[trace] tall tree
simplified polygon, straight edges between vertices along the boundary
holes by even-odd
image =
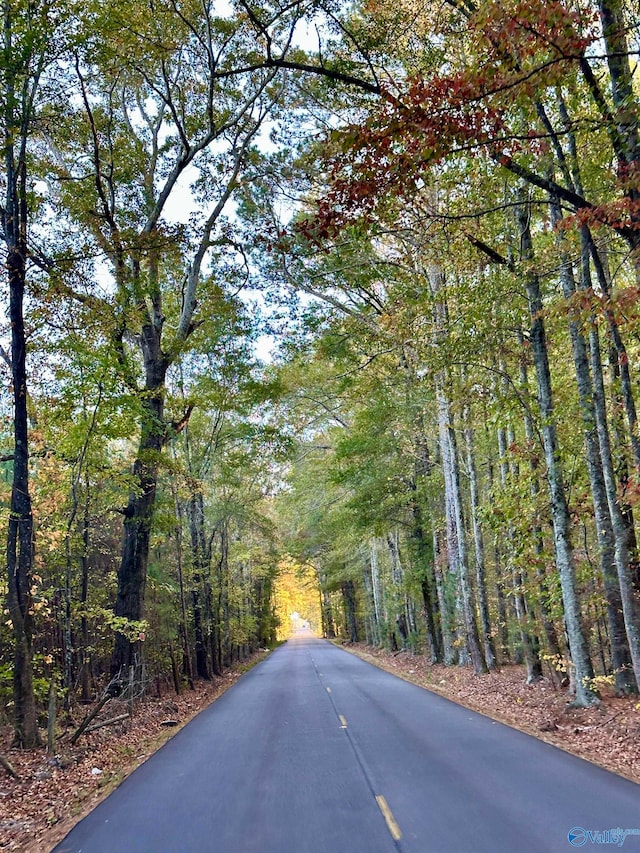
[[[202,15],[188,6],[165,6],[148,14],[136,8],[137,31],[119,28],[126,9],[117,5],[85,23],[101,25],[101,43],[89,42],[74,60],[82,109],[73,108],[66,119],[70,139],[57,145],[55,155],[69,214],[88,231],[93,245],[110,267],[114,294],[105,306],[111,317],[110,338],[120,361],[122,378],[139,406],[139,442],[133,469],[135,484],[123,513],[125,518],[115,615],[135,627],[143,617],[148,554],[160,459],[167,442],[188,420],[192,403],[173,421],[164,414],[168,368],[180,359],[198,323],[196,308],[206,293],[206,270],[213,246],[232,255],[233,243],[222,214],[252,159],[251,147],[280,90],[273,83],[276,71],[268,69],[245,77],[239,84],[235,78],[237,56],[251,51],[253,45],[244,37],[241,20],[217,17],[208,4]],[[131,632],[118,631],[111,665],[114,673],[133,664],[140,645]],[[171,213],[181,206],[190,180],[194,191],[190,227],[171,225]],[[75,191],[87,168],[91,177],[82,194]],[[139,353],[131,352],[132,341]]]
[[[17,745],[27,748],[36,746],[39,742],[32,678],[33,632],[33,569],[34,531],[29,478],[29,434],[27,348],[24,311],[29,259],[34,257],[29,230],[31,216],[30,185],[30,151],[39,104],[40,84],[49,59],[54,30],[48,4],[8,0],[3,5],[3,38],[0,74],[0,133],[4,170],[4,201],[0,209],[0,222],[5,250],[4,260],[9,294],[9,318],[11,330],[11,347],[10,354],[14,417],[13,476],[6,552],[8,581],[8,605],[15,643],[14,672],[14,738]]]

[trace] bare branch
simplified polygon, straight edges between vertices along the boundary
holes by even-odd
[[[465,232],[465,236],[470,243],[472,245],[483,253],[493,261],[493,262],[507,267],[510,271],[515,272],[515,266],[513,262],[502,255],[480,239],[470,234]]]

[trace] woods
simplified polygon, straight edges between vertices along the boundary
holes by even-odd
[[[136,679],[187,690],[287,633],[290,607],[327,637],[422,653],[433,663],[471,667],[476,674],[524,662],[528,683],[550,674],[578,707],[592,705],[605,684],[620,695],[635,694],[640,682],[640,564],[637,522],[640,455],[637,409],[640,177],[638,61],[640,21],[631,3],[519,0],[341,4],[165,2],[144,7],[117,0],[102,6],[6,1],[0,87],[4,201],[0,212],[6,279],[1,344],[0,504],[7,551],[0,650],[0,692],[18,747],[38,746],[52,683],[68,716],[136,669]]]

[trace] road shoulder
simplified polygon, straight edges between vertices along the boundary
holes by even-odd
[[[81,820],[106,798],[119,785],[201,712],[219,698],[249,670],[268,656],[269,651],[261,650],[210,682],[197,682],[194,690],[184,689],[180,696],[165,690],[162,696],[147,699],[139,704],[133,718],[117,726],[103,728],[81,739],[73,748],[60,739],[57,756],[49,757],[44,749],[21,751],[7,748],[12,733],[8,726],[1,733],[5,753],[18,774],[17,781],[4,775],[0,782],[0,850],[18,853],[47,853]],[[162,724],[168,719],[177,724],[169,727]]]
[[[476,677],[470,668],[429,664],[425,657],[407,652],[390,652],[363,644],[342,644],[337,641],[336,645],[370,663],[401,678],[438,694],[456,703],[546,742],[640,784],[640,702],[638,697],[614,697],[604,684],[602,691],[602,702],[598,707],[579,709],[569,707],[565,690],[555,683],[551,674],[535,684],[526,685],[524,667],[512,665],[503,667],[501,671]]]

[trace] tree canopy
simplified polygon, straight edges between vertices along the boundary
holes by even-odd
[[[326,636],[414,650],[451,665],[471,665],[476,673],[520,660],[532,682],[548,667],[569,673],[572,698],[580,706],[595,702],[602,677],[621,693],[635,693],[640,679],[640,565],[635,514],[640,492],[636,377],[640,256],[640,95],[637,72],[640,18],[627,0],[451,0],[445,3],[228,3],[78,4],[5,2],[0,84],[4,198],[0,210],[6,297],[0,338],[2,509],[6,546],[0,685],[20,747],[40,742],[37,718],[52,683],[67,707],[131,676],[170,678],[176,689],[212,675],[289,631],[291,610]]]

